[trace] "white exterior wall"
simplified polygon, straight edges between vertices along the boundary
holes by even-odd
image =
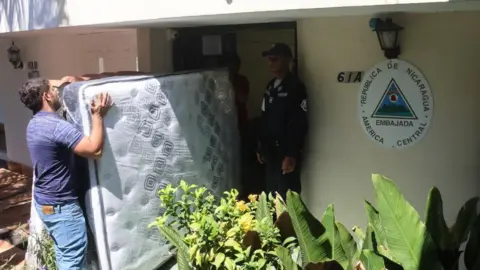
[[[377,63],[385,60],[376,36],[368,27],[369,16],[301,20],[298,24],[299,69],[309,91],[310,139],[307,156],[308,161],[303,174],[303,194],[315,215],[321,216],[328,204],[333,203],[340,221],[350,227],[356,224],[365,226],[366,215],[363,205],[363,199],[373,200],[372,173],[383,174],[394,179],[407,198],[423,217],[428,191],[433,186],[438,186],[444,198],[444,212],[449,223],[453,222],[460,208],[467,199],[480,194],[479,148],[480,142],[478,74],[480,70],[480,33],[472,31],[474,25],[480,25],[480,12],[463,13],[424,14],[407,14],[393,20],[405,27],[401,38],[402,52],[400,58],[412,63],[423,72],[431,87],[435,104],[433,120],[425,138],[415,145],[403,150],[388,150],[373,142],[362,130],[357,112],[358,96],[360,84],[342,84],[336,82],[338,72],[366,70]]]
[[[370,14],[382,12],[433,12],[451,10],[468,10],[480,8],[480,1],[476,0],[331,0],[314,1],[310,0],[297,0],[293,1],[283,0],[204,0],[200,1],[192,0],[140,0],[134,1],[126,0],[4,0],[0,2],[0,33],[4,33],[71,26],[114,26],[129,27],[142,25],[162,24],[162,27],[181,26],[196,24],[228,24],[294,20],[298,18],[355,14]]]
[[[67,75],[91,73],[97,73],[99,68],[98,57],[104,57],[104,71],[135,70],[137,53],[136,30],[125,30],[121,31],[76,35],[49,35],[27,38],[20,38],[14,39],[15,43],[21,50],[25,67],[28,61],[37,61],[41,77],[57,79]],[[5,128],[8,156],[11,161],[17,162],[27,165],[31,165],[25,138],[25,128],[32,114],[20,101],[18,95],[18,89],[27,78],[28,70],[15,70],[7,60],[6,56],[0,59],[0,89],[1,93],[0,104],[0,110],[2,111]],[[0,40],[0,50],[5,51],[10,45],[11,40]]]

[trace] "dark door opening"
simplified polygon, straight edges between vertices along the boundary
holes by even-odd
[[[293,51],[295,60],[297,58],[296,39],[296,22],[284,22],[280,23],[270,23],[242,25],[213,26],[203,27],[182,28],[176,29],[178,35],[173,44],[173,67],[175,72],[181,71],[224,67],[228,64],[227,62],[229,54],[238,54],[238,47],[237,32],[244,30],[249,30],[264,31],[273,30],[290,29],[295,31]],[[295,64],[293,72],[297,73]],[[274,39],[272,43],[276,42]]]

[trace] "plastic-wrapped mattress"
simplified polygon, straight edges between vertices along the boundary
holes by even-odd
[[[104,119],[106,138],[103,155],[99,160],[88,160],[89,185],[86,197],[86,203],[88,222],[94,235],[100,268],[104,270],[147,270],[154,269],[170,258],[169,246],[156,228],[147,228],[161,213],[157,191],[170,183],[175,184],[181,179],[204,186],[219,195],[226,190],[238,186],[239,168],[239,143],[234,96],[227,73],[223,71],[204,71],[164,76],[123,76],[73,83],[66,87],[61,95],[68,119],[89,135],[91,123],[88,104],[93,97],[102,92],[109,92],[115,104]]]

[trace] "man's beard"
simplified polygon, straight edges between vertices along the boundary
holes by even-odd
[[[60,101],[59,99],[58,99],[51,103],[53,104],[51,105],[53,110],[61,115],[63,114],[63,105]]]

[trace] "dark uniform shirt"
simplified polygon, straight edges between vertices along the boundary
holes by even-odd
[[[283,155],[296,158],[302,150],[308,128],[307,113],[307,96],[306,89],[304,85],[297,76],[292,73],[288,73],[278,85],[275,85],[276,78],[272,80],[268,83],[264,96],[260,129],[260,151],[265,152],[274,147],[278,148]]]

